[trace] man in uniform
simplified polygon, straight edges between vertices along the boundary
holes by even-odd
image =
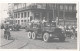
[[[9,22],[6,22],[5,20],[4,29],[5,29],[4,32],[4,37],[5,39],[9,39],[10,35],[9,26]]]

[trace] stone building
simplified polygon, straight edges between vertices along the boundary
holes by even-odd
[[[55,20],[58,16],[59,20],[59,24],[62,24],[63,26],[64,22],[63,24],[64,20],[66,25],[67,24],[68,25],[72,25],[70,24],[75,25],[77,25],[77,21],[76,14],[77,13],[76,8],[76,4],[74,3],[75,4],[71,4],[57,3],[13,3],[13,13],[14,23],[15,23],[19,24],[23,26],[26,26],[27,23],[33,19],[37,19],[42,20],[45,18],[45,20],[49,21],[52,20]],[[47,18],[46,19],[46,17],[47,17]],[[50,19],[50,20],[49,20],[49,19]]]

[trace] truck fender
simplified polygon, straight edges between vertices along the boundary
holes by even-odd
[[[43,31],[42,33],[42,37],[43,36],[45,32],[50,33],[47,31]]]

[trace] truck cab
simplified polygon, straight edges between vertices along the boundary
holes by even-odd
[[[42,23],[41,21],[37,22],[32,22],[27,29],[29,30],[27,30],[28,34],[28,38],[33,39],[37,39],[37,37],[40,37],[44,40],[42,41],[48,42],[50,39],[55,38],[59,38],[60,41],[64,41],[65,39],[64,32],[63,34],[62,29],[58,28],[55,21],[50,22],[46,22]]]

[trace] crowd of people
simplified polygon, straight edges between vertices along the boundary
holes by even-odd
[[[62,25],[59,25],[59,28],[61,28],[63,32],[64,31],[66,35],[66,37],[74,38],[77,37],[77,31],[76,31],[77,27],[74,26],[69,26],[67,25],[67,26],[62,26]],[[16,29],[16,30],[19,30],[20,29],[20,26],[17,24],[12,26],[12,27],[9,26],[9,23],[7,22],[5,20],[4,25],[1,26],[1,29],[4,29],[5,31],[4,31],[4,38],[7,38],[7,35],[8,35],[8,37],[10,37],[10,31],[12,29],[12,30],[15,30]],[[10,28],[11,28],[11,29]]]
[[[11,35],[10,34],[10,30],[17,31],[15,30],[19,31],[20,27],[18,24],[13,25],[15,24],[12,25],[8,24],[10,23],[5,21],[3,25],[2,23],[1,29],[4,29],[4,38],[6,39],[10,39]]]
[[[73,39],[76,37],[77,37],[77,27],[72,25],[73,26],[70,26],[66,25],[66,26],[59,25],[59,29],[60,27],[65,33],[67,38],[68,37],[69,37]]]

